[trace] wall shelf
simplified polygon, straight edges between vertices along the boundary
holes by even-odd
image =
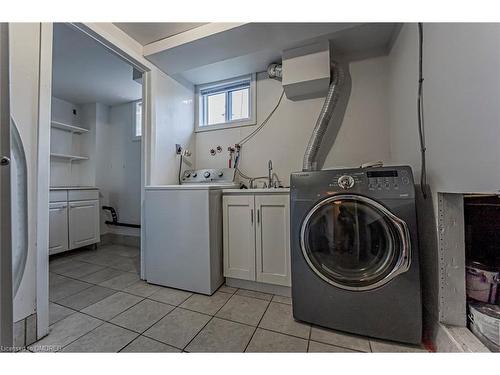
[[[70,155],[64,154],[52,153],[50,154],[51,158],[53,158],[64,159],[70,161],[79,161],[88,160],[89,158],[84,156]]]
[[[77,134],[80,134],[89,132],[89,130],[84,128],[59,122],[55,121],[51,121],[51,127],[70,132]]]

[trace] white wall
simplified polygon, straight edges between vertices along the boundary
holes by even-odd
[[[352,63],[350,65],[352,84],[351,94],[343,123],[333,147],[330,151],[325,162],[324,168],[343,166],[349,167],[356,166],[368,161],[379,160],[389,161],[389,137],[387,92],[388,62],[386,56]],[[240,167],[245,173],[252,176],[267,176],[267,163],[270,158],[273,162],[273,166],[283,184],[288,186],[290,173],[301,170],[304,152],[325,98],[296,101],[289,101],[285,96],[280,106],[266,126],[252,139],[243,146]],[[226,168],[228,161],[227,147],[236,143],[256,128],[253,126],[196,133],[196,168]],[[261,123],[276,104],[282,90],[280,81],[268,79],[266,73],[259,73],[257,79],[257,124]],[[223,151],[215,156],[209,155],[209,150],[221,144]]]
[[[500,190],[500,70],[500,24],[424,24],[424,100],[427,148],[428,182],[434,194],[438,192],[493,192]],[[417,27],[413,23],[404,26],[391,54],[390,95],[391,152],[394,162],[411,164],[418,178],[420,172],[420,160],[417,129],[416,100],[418,73]]]
[[[108,107],[101,104],[97,105],[98,120],[96,145],[96,186],[100,188],[101,200],[101,205],[110,205],[116,209],[121,222],[136,224],[141,223],[140,209],[141,197],[140,193],[141,187],[141,140],[133,140],[133,124],[135,117],[135,109],[132,102],[120,105]],[[111,218],[101,210],[101,234],[109,232],[139,236],[139,229],[108,226],[103,221]]]
[[[9,28],[11,80],[10,84],[11,94],[11,114],[16,124],[22,140],[27,162],[28,174],[27,178],[28,190],[28,255],[23,277],[18,291],[14,299],[14,322],[22,319],[34,313],[36,301],[36,233],[37,171],[38,103],[40,23],[10,23]],[[16,230],[14,224],[12,229]]]
[[[152,116],[151,121],[152,125],[151,164],[151,185],[178,184],[178,173],[179,157],[175,152],[175,144],[179,144],[192,151],[192,157],[187,159],[188,164],[195,160],[194,134],[194,90],[192,86],[184,85],[155,69],[152,73]]]
[[[425,200],[418,196],[419,237],[423,286],[424,308],[430,316],[429,322],[438,320],[439,278],[439,260],[437,240],[437,196],[439,192],[494,192],[500,190],[500,109],[498,101],[500,97],[500,49],[500,24],[452,24],[424,24],[424,96],[427,169],[430,198]],[[416,24],[408,24],[403,27],[390,55],[389,95],[390,111],[391,156],[394,163],[411,165],[417,182],[420,176],[420,158],[417,123],[418,37]]]

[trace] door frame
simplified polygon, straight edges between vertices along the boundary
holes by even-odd
[[[47,335],[49,330],[49,256],[48,252],[49,240],[48,234],[49,210],[50,160],[50,140],[52,85],[52,58],[53,36],[53,23],[42,23],[40,39],[40,59],[38,147],[37,182],[37,285],[36,289],[37,331],[38,338]],[[117,43],[110,40],[90,26],[83,23],[69,23],[68,25],[92,38],[117,56],[131,65],[143,75],[142,90],[143,111],[141,149],[141,278],[145,279],[144,260],[144,187],[150,182],[150,159],[149,155],[151,135],[151,66],[146,62],[132,56],[121,47]]]
[[[11,169],[10,164],[4,165],[0,165],[0,347],[5,348],[13,347],[13,298],[12,275],[12,245],[11,222],[11,179],[10,177]],[[9,98],[10,94],[9,75],[9,27],[7,23],[0,23],[0,156],[9,158],[11,157],[10,146],[10,103]]]

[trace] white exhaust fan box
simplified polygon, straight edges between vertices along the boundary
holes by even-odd
[[[286,50],[283,51],[282,61],[283,73],[282,84],[288,99],[293,100],[300,100],[320,97],[324,97],[328,91],[330,82],[330,54],[329,41],[324,41]]]

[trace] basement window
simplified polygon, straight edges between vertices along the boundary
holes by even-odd
[[[196,131],[203,131],[230,128],[241,126],[255,125],[255,99],[256,95],[255,91],[255,75],[249,75],[241,77],[202,85],[196,87],[197,102],[196,115]]]
[[[133,140],[140,140],[142,135],[142,101],[136,101],[138,102],[134,102],[133,111]]]

